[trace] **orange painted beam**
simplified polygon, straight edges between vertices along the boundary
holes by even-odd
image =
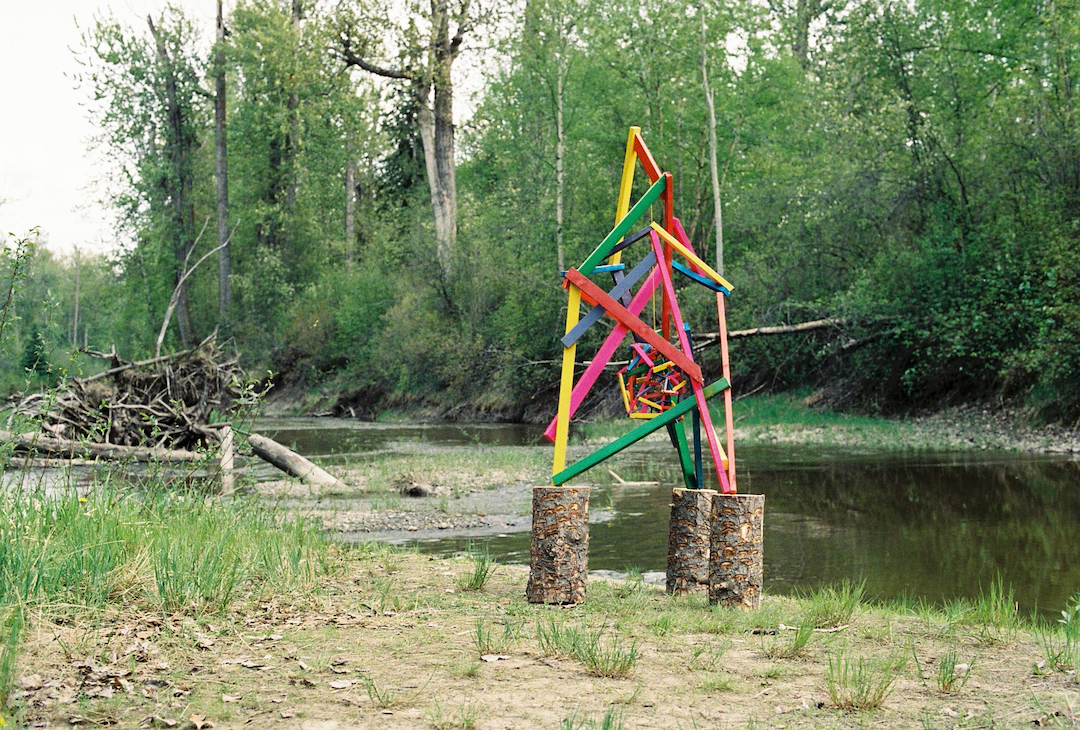
[[[651,183],[655,183],[661,176],[661,172],[655,160],[651,154],[643,139],[639,133],[634,133],[634,150],[643,168]]]

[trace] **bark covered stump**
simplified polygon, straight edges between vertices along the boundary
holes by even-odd
[[[717,495],[712,501],[710,541],[708,600],[710,604],[753,609],[760,606],[763,577],[763,525],[764,495],[735,494],[731,495]]]
[[[709,581],[710,528],[712,503],[716,490],[674,488],[672,493],[667,560],[666,589],[669,594],[705,593]]]
[[[530,574],[526,591],[527,600],[531,603],[558,604],[576,604],[585,601],[588,549],[588,511],[589,487],[573,486],[556,487],[546,486],[533,488],[531,545],[530,552]]]

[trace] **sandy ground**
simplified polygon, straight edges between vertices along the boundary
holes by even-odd
[[[904,615],[861,606],[836,626],[812,633],[804,649],[787,657],[796,633],[783,626],[805,623],[814,610],[809,603],[767,596],[761,610],[746,613],[709,609],[700,597],[672,598],[639,582],[591,581],[586,605],[568,608],[529,605],[524,598],[525,570],[500,566],[482,591],[463,591],[461,579],[473,570],[470,562],[383,551],[339,549],[332,572],[300,595],[254,595],[223,615],[189,616],[110,609],[92,621],[39,617],[27,639],[15,685],[25,724],[34,727],[275,727],[327,730],[362,728],[494,729],[592,727],[657,728],[988,728],[1077,727],[1080,693],[1075,674],[1048,667],[1040,644],[1028,630],[983,626],[969,615],[928,612]],[[537,633],[544,627],[582,627],[601,632],[602,651],[635,651],[637,656],[624,676],[606,677],[577,659],[545,651]],[[889,691],[880,709],[844,710],[829,693],[829,662],[891,662]],[[938,678],[951,650],[967,682],[943,689]]]

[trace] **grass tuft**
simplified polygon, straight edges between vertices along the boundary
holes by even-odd
[[[955,647],[950,647],[942,656],[939,662],[936,677],[936,684],[939,691],[943,693],[949,693],[956,689],[962,688],[967,682],[975,661],[967,663],[958,663],[958,654]]]
[[[763,645],[763,654],[770,659],[791,659],[802,655],[813,636],[814,625],[812,621],[804,619],[794,631],[780,631]]]
[[[825,675],[829,696],[835,706],[844,710],[869,710],[879,708],[891,691],[893,684],[907,661],[898,655],[881,658],[869,658],[861,656],[851,656],[849,647],[842,647],[838,652],[829,654]]]
[[[861,607],[865,585],[865,581],[855,582],[846,580],[837,585],[826,585],[800,597],[800,602],[803,606],[804,621],[809,621],[813,627],[834,628],[850,622],[857,610]]]
[[[398,702],[398,698],[396,693],[390,690],[383,688],[379,688],[374,680],[370,677],[365,675],[363,681],[365,689],[373,706],[379,709],[388,709],[394,707]]]
[[[497,568],[497,562],[490,558],[487,546],[477,547],[470,542],[467,548],[467,553],[472,563],[472,570],[460,576],[457,581],[458,589],[465,591],[482,591]]]
[[[99,484],[85,499],[72,492],[55,496],[30,493],[10,493],[0,500],[0,604],[76,609],[101,607],[109,603],[157,607],[169,612],[180,611],[196,614],[225,610],[242,591],[270,588],[308,591],[328,562],[329,545],[320,529],[310,522],[284,518],[279,512],[253,501],[215,501],[196,494],[169,492],[163,489],[135,492]]]
[[[4,714],[9,702],[13,686],[16,661],[21,637],[25,622],[24,609],[20,606],[15,606],[9,612],[0,626],[0,639],[3,643],[0,647],[0,728],[4,723]]]
[[[559,730],[622,730],[624,723],[622,711],[613,706],[608,708],[605,714],[598,719],[593,717],[580,718],[574,713],[562,719],[559,725]]]
[[[632,642],[629,647],[625,646],[616,634],[605,641],[606,624],[592,630],[583,622],[580,628],[558,623],[554,620],[537,622],[537,638],[540,649],[547,655],[574,659],[578,661],[594,676],[610,678],[622,678],[630,676],[640,655],[636,642]]]
[[[1036,638],[1042,650],[1045,660],[1042,665],[1036,664],[1036,672],[1059,671],[1073,676],[1074,681],[1080,681],[1080,624],[1080,596],[1075,596],[1070,602],[1071,609],[1061,611],[1061,618],[1055,622],[1037,621],[1034,626]]]

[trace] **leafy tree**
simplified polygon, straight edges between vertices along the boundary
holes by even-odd
[[[100,17],[82,36],[80,84],[88,89],[93,99],[93,117],[103,132],[101,141],[113,163],[110,175],[112,201],[120,214],[120,223],[136,241],[133,258],[155,264],[132,282],[144,288],[153,310],[164,305],[176,285],[181,294],[176,312],[181,339],[186,344],[195,338],[187,286],[180,282],[183,266],[197,241],[195,187],[204,116],[200,83],[205,65],[196,48],[198,38],[194,25],[175,8],[168,8],[157,20],[147,17],[148,33],[123,26],[112,18]]]

